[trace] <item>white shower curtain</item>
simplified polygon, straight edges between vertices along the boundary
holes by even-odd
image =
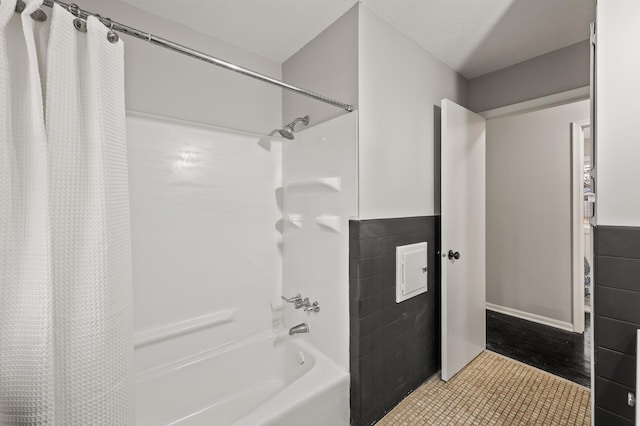
[[[42,1],[25,0],[27,7],[21,15],[14,13],[16,0],[1,0],[0,7],[0,425],[126,425],[134,423],[131,260],[124,103],[124,64],[122,40],[112,45],[107,39],[107,28],[94,18],[89,18],[87,34],[75,31],[72,14],[56,5],[52,13],[48,43],[41,43],[44,28],[29,17]]]

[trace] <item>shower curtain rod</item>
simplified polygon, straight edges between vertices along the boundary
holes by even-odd
[[[86,11],[72,4],[68,4],[58,0],[44,0],[43,5],[50,7],[57,3],[59,5],[68,9],[72,5],[73,12],[77,11],[76,16],[85,19],[89,16],[94,16],[98,18],[105,24],[111,27],[111,29],[127,35],[133,37],[144,40],[154,45],[162,47],[191,57],[235,72],[291,91],[317,100],[351,112],[355,109],[353,106],[287,83],[212,56],[168,40],[114,21]]]

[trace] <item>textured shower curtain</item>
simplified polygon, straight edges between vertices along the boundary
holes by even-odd
[[[74,16],[58,6],[54,7],[48,39],[43,24],[36,23],[29,16],[42,2],[26,0],[27,7],[21,15],[14,13],[16,0],[1,0],[0,7],[0,425],[125,425],[134,424],[131,259],[124,101],[123,43],[111,44],[107,39],[107,28],[94,18],[88,18],[88,33],[79,33],[73,26]]]

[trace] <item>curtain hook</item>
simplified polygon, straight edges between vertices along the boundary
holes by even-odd
[[[73,21],[73,24],[77,31],[84,33],[88,32],[87,31],[87,24],[85,20],[80,17],[80,9],[78,5],[74,3],[72,3],[67,6],[68,13],[69,12],[76,17]]]
[[[78,5],[74,3],[72,3],[68,5],[67,10],[72,14],[77,17],[79,16],[79,10],[80,10]]]
[[[103,18],[99,15],[95,15],[100,21],[103,24],[108,28],[109,28],[109,32],[107,34],[107,38],[110,43],[114,44],[118,42],[119,41],[119,37],[117,33],[113,30],[114,23],[113,22],[110,18]]]
[[[39,8],[30,14],[31,18],[38,22],[45,22],[48,18],[45,12],[40,8]],[[25,2],[22,0],[17,0],[15,7],[15,12],[20,14],[25,10],[26,6]]]
[[[73,24],[77,31],[78,30],[79,32],[86,33],[87,31],[87,25],[86,21],[80,18],[76,18],[73,20]]]
[[[48,17],[46,13],[41,9],[43,8],[38,8],[30,15],[32,19],[33,19],[37,22],[44,22],[46,21]]]
[[[26,5],[23,0],[17,0],[15,8],[15,12],[20,14],[21,13],[25,10],[26,6]]]
[[[80,17],[80,9],[78,5],[74,3],[68,5],[67,9],[70,13],[76,17],[73,21],[73,24],[77,31],[84,33],[88,32],[87,31],[87,22]]]
[[[108,22],[109,31],[108,31],[107,35],[107,39],[110,43],[114,44],[118,42],[119,41],[119,37],[117,33],[113,30],[114,23],[113,22],[110,18],[105,18]]]

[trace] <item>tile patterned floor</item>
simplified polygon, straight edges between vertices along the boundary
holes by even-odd
[[[443,382],[437,374],[411,394],[376,424],[380,426],[450,425],[589,425],[591,420],[590,397],[589,389],[532,367],[491,352],[485,351],[447,383]]]

